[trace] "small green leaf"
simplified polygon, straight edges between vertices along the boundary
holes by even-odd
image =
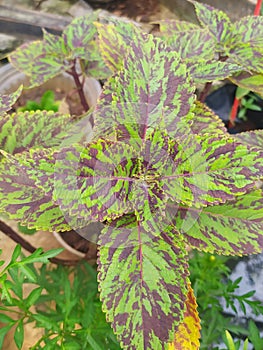
[[[36,302],[39,298],[41,294],[43,289],[42,287],[37,287],[39,288],[36,288],[30,292],[29,296],[27,297],[25,301],[26,305],[28,308],[35,304]]]
[[[228,350],[236,350],[236,348],[232,337],[230,333],[229,333],[226,329],[225,334],[227,340]]]
[[[14,263],[21,254],[21,247],[20,245],[16,245],[16,246],[12,254],[11,261],[11,263]]]
[[[23,320],[20,320],[17,325],[17,326],[15,330],[14,337],[15,343],[18,349],[20,350],[22,348],[24,340],[24,329]]]
[[[12,318],[5,314],[1,314],[0,312],[0,322],[5,323],[9,323],[7,324],[14,323],[15,323],[15,319],[14,321]]]

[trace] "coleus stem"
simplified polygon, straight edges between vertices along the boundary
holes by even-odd
[[[235,97],[230,114],[229,121],[229,128],[233,127],[234,126],[237,115],[238,109],[240,102],[240,100],[239,99]],[[256,16],[260,15],[261,8],[262,4],[262,0],[257,0],[257,3],[255,7],[254,14]]]
[[[67,73],[71,75],[73,78],[78,92],[81,104],[85,112],[86,112],[89,110],[89,106],[88,104],[85,96],[83,87],[84,85],[80,80],[80,76],[77,71],[76,66],[76,60],[74,60],[74,63],[70,71],[67,71]]]

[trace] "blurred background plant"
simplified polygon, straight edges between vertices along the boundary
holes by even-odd
[[[239,320],[238,315],[237,304],[246,315],[248,306],[254,315],[263,315],[263,306],[261,302],[257,300],[253,300],[254,290],[242,295],[237,293],[242,277],[240,277],[234,281],[229,278],[232,270],[231,265],[235,264],[238,258],[215,255],[193,251],[190,261],[190,279],[197,299],[199,315],[201,319],[201,349],[225,350],[226,348],[222,347],[223,343],[227,345],[229,350],[235,349],[242,350],[241,342],[248,338],[248,345],[253,345],[255,350],[263,350],[263,339],[260,338],[259,330],[255,322],[251,320]],[[230,347],[228,339],[225,334],[226,329],[234,335],[235,343],[236,348]],[[228,306],[233,311],[233,315],[226,312]]]

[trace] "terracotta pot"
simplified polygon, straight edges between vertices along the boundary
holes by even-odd
[[[83,233],[83,229],[81,229],[77,232],[73,230],[68,232],[59,232],[61,233],[53,232],[54,236],[58,241],[61,245],[63,247],[69,252],[74,254],[78,257],[83,259],[84,258],[92,264],[96,262],[97,254],[97,247],[96,242],[99,235],[103,227],[103,224],[99,222],[93,222],[88,225],[85,229],[85,233]]]

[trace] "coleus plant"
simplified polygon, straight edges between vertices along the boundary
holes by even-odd
[[[87,76],[99,79],[104,79],[108,77],[110,72],[102,59],[98,46],[97,37],[97,30],[94,21],[98,20],[99,12],[95,12],[88,15],[75,18],[63,31],[61,35],[55,35],[43,30],[43,40],[38,40],[31,42],[27,42],[20,46],[17,50],[10,54],[9,59],[13,66],[30,77],[30,88],[38,86],[62,73],[67,73],[73,78],[78,92],[83,110],[87,111],[89,108],[85,95],[84,88],[85,79]]]
[[[263,80],[263,16],[247,16],[233,23],[230,19],[227,14],[209,5],[192,0],[187,0],[194,4],[197,17],[201,26],[188,22],[173,20],[164,20],[159,22],[161,35],[174,50],[178,51],[189,67],[189,68],[199,66],[201,75],[197,82],[211,82],[216,79],[221,79],[220,75],[225,73],[232,82],[241,87],[262,94]],[[235,72],[230,72],[232,63],[239,66],[240,70]],[[199,97],[204,100],[207,90],[204,95]]]
[[[18,113],[12,116],[6,113],[21,91],[2,97],[0,102],[1,122],[0,136],[2,153],[0,176],[0,210],[31,228],[61,231],[75,229],[85,234],[85,228],[90,222],[101,221],[104,227],[98,239],[98,274],[100,294],[106,316],[124,349],[198,349],[200,325],[195,298],[190,285],[188,269],[188,250],[192,248],[229,255],[240,255],[260,252],[263,247],[263,219],[261,182],[263,162],[262,133],[257,131],[254,146],[248,141],[255,134],[247,133],[240,137],[228,135],[221,121],[203,104],[195,99],[195,84],[201,72],[198,65],[189,64],[181,55],[162,39],[143,33],[136,27],[124,21],[113,19],[111,23],[97,23],[101,55],[113,74],[107,81],[94,111],[90,111],[77,122],[68,117],[51,112]],[[224,78],[241,68],[235,63],[231,63]],[[86,129],[91,119],[94,123],[93,135],[87,135]],[[18,58],[25,62],[28,52],[24,46],[25,56],[21,50]],[[213,67],[222,67],[221,63]]]

